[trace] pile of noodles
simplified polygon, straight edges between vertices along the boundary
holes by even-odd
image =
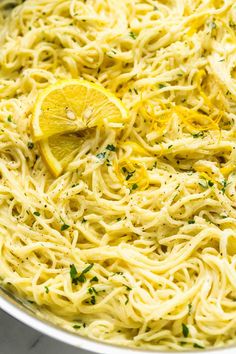
[[[156,349],[204,348],[210,346],[221,346],[235,341],[236,329],[236,81],[236,7],[233,0],[86,0],[27,0],[23,2],[14,0],[1,0],[0,5],[0,268],[1,284],[21,298],[34,303],[43,316],[76,333],[116,344]],[[30,132],[30,121],[33,107],[38,92],[59,79],[81,78],[101,84],[121,99],[129,113],[129,119],[121,129],[103,126],[92,131],[65,173],[56,179],[52,177],[42,160]]]

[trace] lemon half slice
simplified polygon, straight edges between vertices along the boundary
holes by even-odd
[[[33,137],[36,142],[54,135],[75,132],[88,128],[101,125],[105,122],[123,122],[127,117],[127,112],[120,100],[107,90],[101,86],[84,80],[65,80],[50,86],[41,92],[36,100],[31,123]]]
[[[120,100],[107,90],[101,86],[84,80],[67,80],[51,85],[40,93],[36,101],[31,122],[31,128],[34,141],[38,142],[40,153],[43,159],[54,177],[57,177],[66,170],[67,166],[75,157],[84,141],[88,138],[91,133],[91,128],[101,126],[106,123],[123,123],[127,118],[127,112]]]

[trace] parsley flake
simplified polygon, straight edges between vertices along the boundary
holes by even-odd
[[[204,136],[204,132],[202,132],[204,131],[192,134],[193,138],[203,138]]]
[[[210,179],[208,182],[208,184],[211,188],[214,184]]]
[[[184,337],[187,338],[189,334],[189,330],[187,326],[184,324],[182,324],[182,332]]]
[[[93,305],[97,304],[96,303],[96,299],[95,295],[92,295],[91,298],[90,303]]]
[[[89,281],[92,282],[98,282],[98,278],[99,277],[95,276]]]
[[[84,283],[86,280],[85,274],[89,272],[93,266],[94,265],[93,263],[88,266],[79,274],[78,275],[77,270],[74,264],[71,264],[70,267],[70,274],[72,281],[72,283],[76,285],[80,282],[80,283]]]
[[[108,144],[106,147],[107,150],[112,151],[116,151],[116,147],[112,144]]]
[[[190,304],[192,303],[188,304],[188,314],[190,315],[192,311],[192,304]]]
[[[133,34],[135,33],[131,31],[129,34],[130,37],[135,40],[137,38],[136,34]]]
[[[80,329],[81,327],[81,325],[73,325],[73,328],[76,329]]]
[[[98,154],[95,156],[99,159],[104,159],[106,154],[106,152],[103,152]]]
[[[134,190],[138,188],[138,184],[134,183],[132,186],[132,190]]]
[[[66,224],[63,224],[61,227],[61,231],[67,230],[70,226]]]
[[[46,286],[44,287],[45,289],[46,294],[50,293],[49,292],[49,288]]]
[[[28,149],[32,150],[34,147],[34,143],[32,142],[28,142],[27,145]]]

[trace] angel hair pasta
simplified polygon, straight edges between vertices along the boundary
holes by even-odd
[[[153,349],[182,349],[216,347],[235,342],[236,328],[236,106],[236,8],[234,0],[41,0],[33,1],[1,0],[0,5],[0,268],[1,284],[17,296],[34,303],[41,315],[70,330],[85,336],[120,345]],[[128,112],[128,119],[122,123],[102,124],[87,130],[79,149],[62,174],[56,178],[51,174],[32,135],[30,124],[36,99],[42,90],[60,80],[81,79],[101,85],[120,100]],[[60,136],[55,144],[60,147]]]

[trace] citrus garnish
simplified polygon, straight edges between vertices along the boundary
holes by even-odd
[[[123,123],[127,118],[127,112],[120,100],[107,90],[101,86],[84,80],[66,80],[50,86],[41,92],[37,98],[33,113],[31,124],[32,133],[34,140],[38,142],[41,155],[54,177],[58,177],[66,168],[68,164],[72,161],[77,153],[92,127],[99,127],[107,123]]]
[[[37,98],[33,113],[32,122],[32,131],[34,140],[38,141],[57,134],[62,134],[74,132],[88,128],[101,125],[105,122],[122,122],[127,116],[126,110],[119,99],[101,86],[84,80],[66,80],[50,86],[41,92]]]
[[[85,137],[78,136],[75,134],[69,134],[65,135],[59,135],[61,136],[56,135],[51,137],[47,139],[42,140],[38,143],[40,152],[43,159],[51,173],[54,177],[58,177],[65,169],[72,160],[74,159],[85,139]]]

